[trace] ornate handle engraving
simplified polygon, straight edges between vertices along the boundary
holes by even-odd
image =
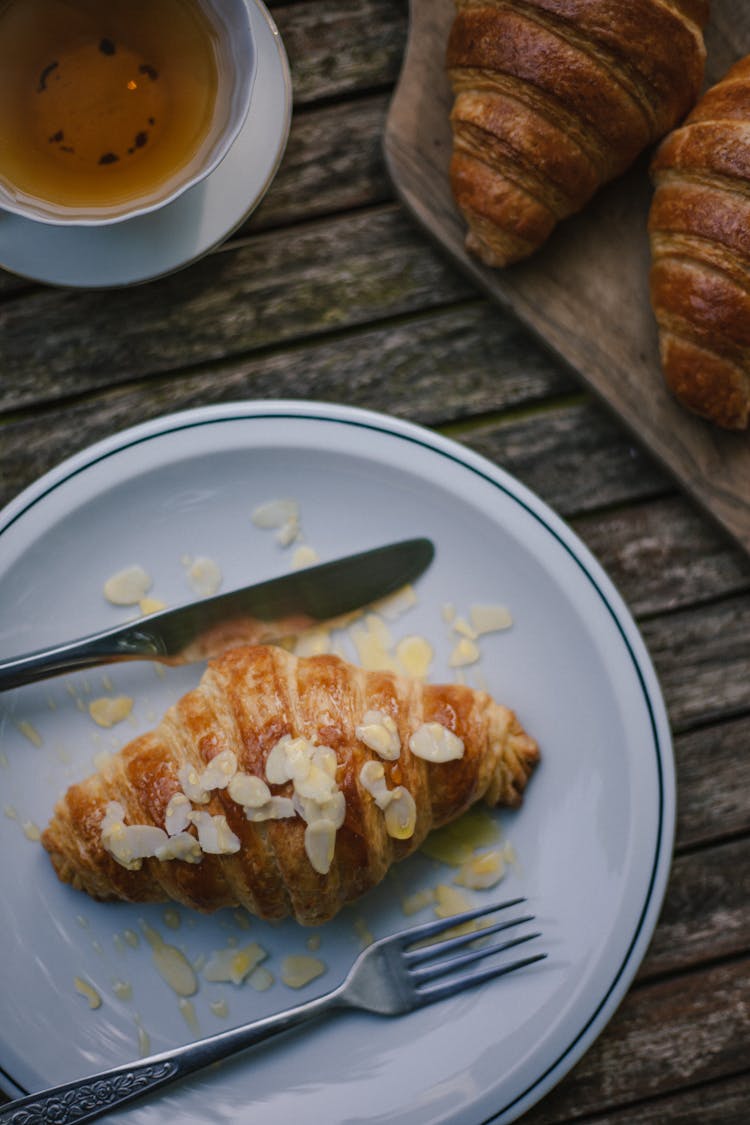
[[[177,1072],[176,1062],[167,1060],[120,1071],[91,1080],[84,1080],[36,1095],[31,1095],[0,1109],[0,1125],[69,1125],[84,1121],[161,1084]]]

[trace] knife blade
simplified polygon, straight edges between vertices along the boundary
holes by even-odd
[[[239,644],[267,643],[341,617],[393,593],[414,580],[428,567],[434,556],[434,544],[424,537],[405,540],[299,570],[257,584],[144,617],[127,624],[59,645],[0,661],[0,692],[58,674],[124,660],[146,659],[173,665],[205,660]]]

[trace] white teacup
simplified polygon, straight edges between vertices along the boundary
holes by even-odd
[[[115,223],[160,208],[209,175],[228,152],[247,116],[256,69],[256,59],[247,0],[62,0],[0,0],[0,208],[43,223],[90,226]]]

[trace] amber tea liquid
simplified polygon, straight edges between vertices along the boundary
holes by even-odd
[[[218,81],[216,38],[208,17],[197,0],[0,0],[0,178],[17,192],[65,207],[104,207],[154,195],[193,157],[209,130],[216,100]]]

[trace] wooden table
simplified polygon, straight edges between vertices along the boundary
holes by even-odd
[[[394,198],[381,155],[382,128],[406,39],[407,6],[397,0],[301,0],[270,4],[289,52],[296,107],[288,149],[277,179],[253,218],[227,244],[181,273],[132,289],[101,292],[50,289],[0,272],[0,502],[5,503],[48,468],[93,441],[160,414],[201,404],[240,399],[291,397],[346,403],[380,410],[433,427],[487,456],[525,482],[565,518],[607,569],[638,621],[663,686],[675,737],[679,807],[674,868],[658,929],[634,985],[602,1036],[570,1075],[524,1119],[530,1122],[744,1123],[750,1119],[750,562],[672,483],[567,371],[441,259]]]

